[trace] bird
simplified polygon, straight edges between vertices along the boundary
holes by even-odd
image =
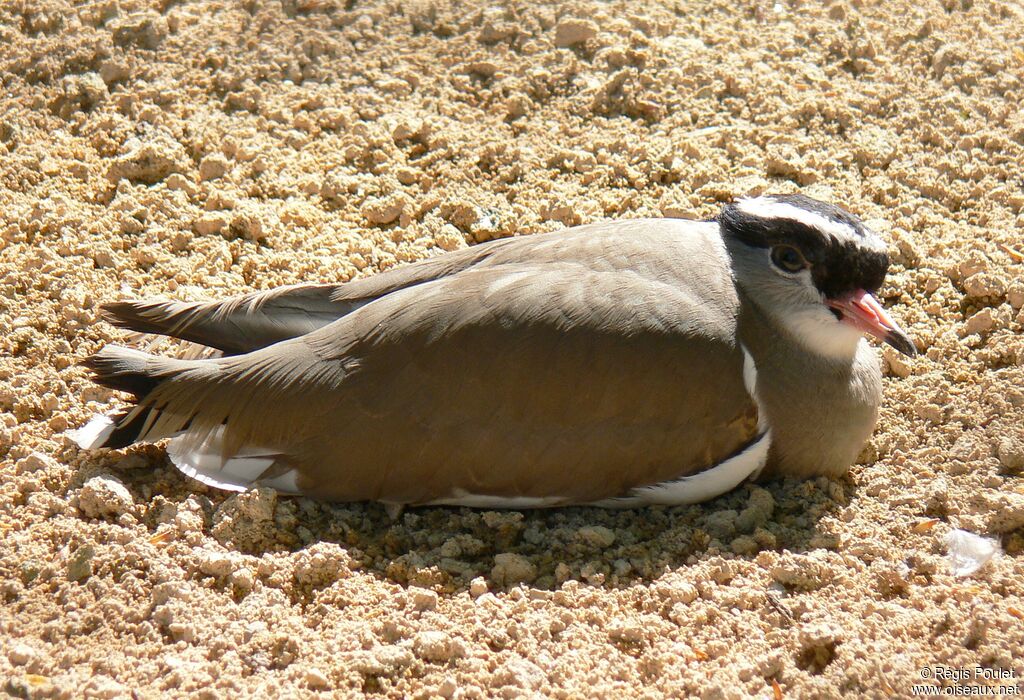
[[[391,507],[434,505],[524,509],[576,505],[623,507],[694,504],[717,497],[750,480],[846,474],[875,428],[882,395],[880,357],[864,336],[870,335],[911,357],[917,348],[876,298],[890,266],[885,242],[859,218],[838,206],[797,194],[747,196],[725,203],[709,221],[658,218],[606,221],[540,234],[503,238],[439,255],[345,283],[296,285],[215,301],[119,300],[102,306],[104,319],[132,331],[170,336],[214,348],[220,356],[183,360],[110,344],[84,361],[97,384],[132,395],[133,404],[118,413],[97,416],[70,436],[85,450],[169,439],[166,454],[181,472],[207,485],[235,492],[263,487],[333,502],[376,501]]]

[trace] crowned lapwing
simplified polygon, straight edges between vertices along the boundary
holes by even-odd
[[[110,345],[85,362],[102,385],[134,395],[134,406],[115,415],[97,417],[73,436],[83,448],[114,447],[171,437],[167,452],[179,470],[209,485],[238,491],[262,485],[326,500],[521,508],[573,504],[617,506],[695,503],[718,495],[757,475],[841,475],[853,462],[875,426],[882,386],[878,356],[862,337],[865,332],[912,356],[916,348],[874,297],[886,276],[888,259],[884,242],[851,213],[801,195],[748,197],[727,205],[713,221],[650,219],[597,223],[552,233],[497,240],[342,284],[293,286],[216,302],[131,301],[106,304],[105,317],[121,327],[193,341],[223,351],[221,357],[183,361]]]

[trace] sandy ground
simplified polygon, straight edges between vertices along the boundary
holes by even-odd
[[[1024,242],[1024,9],[991,0],[799,3],[519,3],[471,10],[443,3],[316,0],[201,2],[106,0],[78,4],[13,0],[0,4],[0,676],[3,692],[22,697],[357,695],[472,697],[902,697],[926,674],[979,666],[1015,676],[989,685],[1024,684]],[[158,446],[82,454],[62,434],[120,399],[90,383],[78,361],[123,334],[96,319],[100,302],[127,297],[209,298],[303,281],[341,281],[488,239],[610,218],[654,215],[708,217],[733,195],[797,190],[848,206],[891,240],[894,266],[883,297],[924,351],[914,362],[885,351],[886,401],[878,431],[847,480],[751,485],[702,507],[611,512],[583,508],[523,513],[434,508],[409,511],[393,523],[378,505],[331,506],[263,491],[229,497],[179,476]],[[969,579],[951,575],[943,540],[953,526],[995,538],[1006,552]]]

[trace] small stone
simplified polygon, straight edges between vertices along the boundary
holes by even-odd
[[[328,687],[329,683],[329,680],[322,670],[314,667],[306,669],[305,674],[305,681],[308,686],[313,689],[322,689]]]
[[[422,588],[412,588],[411,595],[413,606],[417,611],[433,610],[437,607],[438,597],[434,591]]]
[[[199,555],[198,568],[203,574],[217,578],[225,578],[232,574],[235,568],[236,562],[234,556],[227,552],[209,551],[204,551]]]
[[[996,446],[996,455],[999,460],[1001,465],[1007,470],[1018,471],[1024,470],[1024,437],[1018,436],[1004,436],[999,439]]]
[[[191,195],[196,193],[196,187],[190,180],[180,173],[173,173],[165,179],[165,184],[169,190],[179,190]]]
[[[363,205],[361,212],[367,222],[373,225],[384,225],[392,223],[402,215],[408,204],[408,200],[403,194],[380,199],[371,199]]]
[[[61,114],[65,117],[76,111],[88,111],[107,98],[108,94],[107,86],[98,73],[92,72],[64,78],[61,85],[63,94],[58,103]]]
[[[131,138],[126,141],[121,154],[113,162],[108,172],[108,178],[115,182],[122,179],[144,184],[152,185],[164,180],[173,172],[181,172],[185,167],[180,144],[173,143],[168,139],[158,139],[144,142],[136,138]]]
[[[110,516],[117,517],[131,510],[134,504],[131,494],[121,481],[112,476],[107,475],[94,477],[86,482],[79,493],[78,504],[79,509],[85,516],[96,518]]]
[[[691,603],[699,597],[699,592],[696,586],[692,583],[683,579],[676,574],[668,574],[656,583],[654,587],[655,593],[661,598],[669,602],[687,604]]]
[[[596,37],[599,29],[597,24],[589,20],[570,18],[561,21],[556,27],[555,44],[557,48],[566,48],[587,41]]]
[[[475,577],[470,583],[469,590],[471,597],[478,598],[488,592],[488,587],[486,579],[482,577]]]
[[[129,695],[125,687],[112,678],[101,675],[94,675],[80,689],[81,697],[88,698],[95,698],[103,700],[112,700],[125,697]]]
[[[181,581],[169,581],[155,585],[152,591],[152,600],[154,607],[159,607],[172,600],[186,600],[190,597],[191,591],[188,583]]]
[[[527,559],[519,554],[511,553],[501,553],[494,556],[495,564],[491,572],[491,579],[500,585],[509,586],[525,582],[532,582],[537,576],[536,567]]]
[[[1024,282],[1016,281],[1009,286],[1006,294],[1008,303],[1014,310],[1018,310],[1024,307]]]
[[[112,35],[114,43],[118,46],[125,48],[133,46],[150,50],[156,50],[168,34],[168,26],[165,18],[154,12],[143,12],[130,15],[124,18],[111,22]]]
[[[806,650],[833,648],[844,640],[844,633],[840,627],[824,622],[812,622],[801,627],[798,634],[799,645]]]
[[[615,543],[616,536],[614,532],[608,528],[601,526],[586,526],[581,528],[577,532],[577,537],[590,546],[603,549],[611,546]]]
[[[732,538],[736,532],[736,524],[738,516],[737,510],[718,510],[713,512],[705,518],[704,525],[704,529],[713,537],[723,542]]]
[[[15,474],[22,474],[40,471],[60,466],[59,462],[53,458],[41,453],[33,452],[15,463]]]
[[[67,572],[67,579],[72,582],[79,582],[89,578],[92,574],[92,561],[95,555],[95,549],[90,543],[79,547],[71,555],[68,561]]]
[[[889,346],[884,346],[882,351],[883,359],[888,368],[890,374],[899,378],[908,378],[913,372],[912,366],[905,356]]]
[[[229,226],[230,222],[229,216],[224,212],[207,212],[194,221],[192,228],[198,235],[210,235],[218,233],[224,230]]]
[[[753,486],[747,506],[737,515],[735,525],[738,530],[745,533],[753,532],[756,528],[764,526],[773,514],[775,502],[771,492],[763,488]]]
[[[731,551],[739,555],[750,555],[755,553],[760,550],[758,543],[750,535],[742,535],[733,539],[729,545]]]
[[[413,640],[413,651],[417,657],[429,662],[442,663],[465,654],[461,644],[454,640],[445,632],[431,630],[418,633]]]
[[[789,588],[796,588],[809,591],[820,589],[832,581],[835,576],[835,571],[822,557],[813,552],[805,555],[786,552],[773,568],[771,574],[774,580]]]
[[[407,649],[393,645],[379,647],[367,652],[360,653],[351,660],[353,668],[364,675],[390,677],[398,675],[406,668],[414,663],[415,655]]]
[[[980,251],[974,250],[969,253],[966,259],[959,263],[955,270],[956,274],[950,276],[956,278],[965,279],[982,272],[986,271],[988,267],[988,260]]]
[[[199,175],[200,179],[206,181],[220,178],[227,172],[230,167],[230,162],[222,153],[213,153],[203,158],[199,165]]]
[[[8,659],[13,666],[21,666],[28,665],[37,655],[36,651],[31,647],[22,643],[14,643],[7,652]]]
[[[226,231],[222,229],[220,233],[229,239],[240,238],[254,242],[262,241],[266,236],[262,220],[256,211],[242,209],[234,213]]]
[[[988,498],[988,509],[991,514],[988,525],[989,530],[994,534],[1006,534],[1024,527],[1024,494],[1008,492],[1006,493],[999,493]]]
[[[614,641],[630,643],[636,643],[644,640],[644,629],[638,620],[626,618],[615,618],[609,622],[607,628],[609,636]]]
[[[994,327],[996,321],[991,308],[984,308],[967,319],[963,326],[963,336],[986,333]]]
[[[233,572],[229,577],[229,581],[236,590],[244,593],[251,591],[255,583],[255,578],[252,572],[247,568],[242,567]]]
[[[294,580],[300,586],[314,589],[323,588],[332,584],[339,579],[349,577],[351,570],[351,560],[347,552],[339,544],[327,542],[317,542],[294,555]]]
[[[1007,284],[1005,279],[996,275],[982,272],[969,277],[963,282],[964,289],[968,297],[975,298],[1000,298],[1005,295],[1007,288]]]
[[[130,75],[130,69],[128,63],[122,60],[112,59],[108,59],[101,63],[99,69],[99,76],[107,86],[126,80]]]
[[[443,698],[451,698],[455,693],[458,688],[457,680],[450,676],[445,677],[437,688],[436,693]]]
[[[522,657],[514,657],[508,661],[496,670],[493,677],[493,685],[500,687],[510,686],[528,691],[537,691],[547,681],[547,676],[541,668],[532,662]]]
[[[276,504],[277,492],[270,488],[263,487],[251,490],[233,497],[238,514],[248,518],[255,522],[273,520]]]

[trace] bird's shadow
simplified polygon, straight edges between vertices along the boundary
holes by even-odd
[[[523,585],[550,592],[570,580],[609,589],[655,580],[666,572],[691,565],[708,556],[754,561],[762,551],[833,549],[839,545],[839,519],[833,517],[851,501],[856,488],[851,479],[834,480],[821,477],[807,481],[779,480],[744,485],[721,497],[700,505],[612,510],[593,507],[569,507],[524,511],[437,507],[407,508],[397,516],[375,503],[330,504],[299,497],[280,496],[266,488],[234,495],[209,488],[179,474],[157,447],[143,446],[79,462],[78,484],[95,474],[114,472],[130,488],[137,503],[143,504],[141,520],[158,544],[181,538],[179,512],[190,511],[206,536],[212,536],[229,551],[260,558],[280,559],[329,548],[337,552],[336,564],[367,572],[398,585],[426,587],[447,595],[471,589],[480,576],[491,591]],[[307,598],[316,591],[296,586],[293,595]]]

